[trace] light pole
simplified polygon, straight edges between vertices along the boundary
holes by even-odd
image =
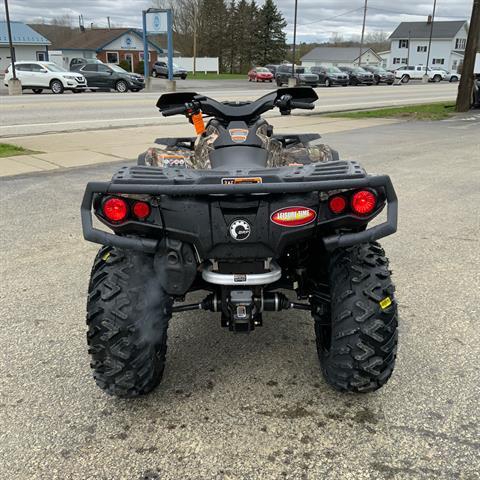
[[[295,74],[296,46],[296,34],[297,20],[297,16],[298,0],[295,0],[294,18],[294,22],[293,43],[293,48],[292,69],[292,83],[293,81],[296,86]]]
[[[9,15],[8,0],[4,0],[5,5],[6,17],[7,27],[9,39],[9,43],[10,53],[12,65],[12,69],[13,79],[15,80],[17,79],[16,75],[15,60],[16,60],[15,55],[15,51],[13,45],[13,41],[11,29],[10,17]]]
[[[359,59],[358,65],[361,66],[363,50],[364,39],[366,23],[368,0],[365,0],[364,10],[363,23],[362,29],[360,46]]]
[[[433,34],[433,30],[435,18],[436,6],[437,0],[434,0],[433,11],[430,32],[428,49],[427,56],[426,69],[425,74],[423,78],[424,83],[428,82],[429,79],[428,72],[430,57],[432,40]]]

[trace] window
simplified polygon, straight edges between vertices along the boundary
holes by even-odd
[[[36,59],[39,61],[45,61],[47,60],[46,56],[46,52],[42,51],[37,51],[36,54]]]
[[[111,72],[111,70],[108,66],[101,64],[97,64],[96,67],[98,72]]]
[[[119,57],[118,52],[107,52],[107,63],[119,63]]]
[[[407,65],[408,61],[408,58],[401,58],[395,57],[393,60],[393,64],[400,64]]]
[[[21,71],[32,71],[32,64],[15,64],[16,70]]]
[[[93,72],[97,72],[98,70],[97,71],[98,64],[86,64],[82,69],[82,71]]]
[[[402,64],[407,65],[408,61],[408,58],[402,58],[401,61]]]
[[[400,64],[401,59],[397,57],[393,58],[393,64]]]
[[[460,50],[464,50],[466,46],[466,39],[464,38],[457,38],[456,41],[455,49]]]
[[[409,40],[399,40],[399,48],[408,48],[409,46]]]
[[[142,61],[144,60],[144,52],[139,52],[139,60]],[[148,61],[150,62],[151,59],[150,52],[148,52]]]
[[[46,70],[43,66],[36,64],[32,64],[31,67],[31,71],[36,72],[45,72]]]
[[[433,65],[444,65],[445,61],[446,60],[442,58],[438,58],[436,59],[434,58],[432,62]]]
[[[417,52],[419,53],[423,53],[427,52],[427,46],[417,46]]]

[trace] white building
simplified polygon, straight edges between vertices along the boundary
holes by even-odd
[[[307,67],[324,65],[322,66],[335,66],[339,65],[344,66],[358,66],[359,63],[360,51],[359,47],[316,47],[301,58],[301,65]],[[365,48],[362,50],[361,63],[363,65],[372,65],[377,66],[381,65],[382,60],[376,52],[370,48]]]
[[[432,24],[430,20],[426,22],[402,22],[390,36],[391,46],[387,68],[394,69],[404,65],[426,65],[427,61],[429,40]],[[433,26],[432,40],[429,58],[429,67],[441,67],[451,71],[457,71],[462,65],[468,33],[468,21],[434,21]]]
[[[16,61],[43,61],[48,60],[48,48],[50,41],[24,23],[15,21],[11,21],[12,41],[15,53]],[[0,21],[0,71],[3,72],[11,63],[11,57],[9,45],[9,39],[6,21]]]

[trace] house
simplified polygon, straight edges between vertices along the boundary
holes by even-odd
[[[387,51],[385,51],[377,52],[377,55],[382,59],[380,64],[379,66],[385,69],[389,67],[390,63],[390,57],[391,51],[389,50]]]
[[[432,26],[431,17],[425,22],[402,22],[390,36],[391,47],[389,68],[397,68],[403,65],[427,65],[429,39]],[[441,67],[452,71],[456,71],[461,68],[468,34],[468,23],[465,19],[461,21],[433,21],[433,27],[431,49],[429,57],[429,67]]]
[[[359,64],[360,51],[359,47],[316,47],[309,52],[300,59],[302,65],[307,67],[323,65],[328,66],[344,65],[345,66],[354,66]],[[361,65],[380,65],[382,61],[381,57],[371,48],[362,48]]]
[[[12,41],[15,53],[16,61],[33,60],[48,60],[48,48],[51,42],[38,32],[21,22],[11,21]],[[9,37],[6,21],[0,21],[0,71],[3,72],[11,63],[11,57],[9,45]]]
[[[40,32],[52,42],[50,56],[51,60],[68,69],[73,58],[82,58],[89,59],[96,58],[106,63],[114,63],[127,62],[129,71],[135,71],[138,67],[139,62],[143,61],[144,55],[143,37],[141,31],[131,28],[109,28],[75,29],[53,25],[30,25]],[[164,50],[149,40],[149,60],[151,69],[158,55],[164,55]]]

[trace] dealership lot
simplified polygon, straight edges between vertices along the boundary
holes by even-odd
[[[387,173],[392,176],[400,201],[400,231],[383,242],[390,257],[399,300],[401,319],[398,367],[386,388],[368,396],[341,395],[328,388],[321,378],[314,347],[313,327],[308,314],[293,312],[266,316],[264,326],[248,336],[235,336],[219,327],[219,319],[208,313],[176,315],[171,323],[167,369],[163,384],[150,396],[129,402],[106,397],[91,380],[85,342],[84,313],[88,275],[97,248],[81,239],[79,208],[85,182],[109,178],[114,165],[95,166],[2,179],[2,230],[0,314],[4,321],[0,336],[3,347],[0,407],[0,478],[204,479],[387,479],[476,478],[480,469],[478,381],[479,334],[478,329],[478,204],[480,200],[478,167],[480,118],[469,114],[463,118],[433,123],[398,123],[327,134],[324,140],[339,150],[342,157],[360,160],[370,172]],[[154,99],[154,94],[122,97],[123,110],[134,117]],[[98,108],[98,115],[113,118],[116,109],[106,93]],[[10,117],[22,122],[20,114],[7,103]],[[41,111],[46,105],[34,97],[31,106]],[[51,120],[65,104],[61,106],[51,102]],[[84,99],[71,96],[82,113]],[[443,85],[419,86],[425,92]],[[312,118],[312,132],[322,128]],[[102,142],[102,132],[95,132],[95,142]],[[320,105],[329,103],[321,93]],[[356,97],[343,101],[357,103]]]

